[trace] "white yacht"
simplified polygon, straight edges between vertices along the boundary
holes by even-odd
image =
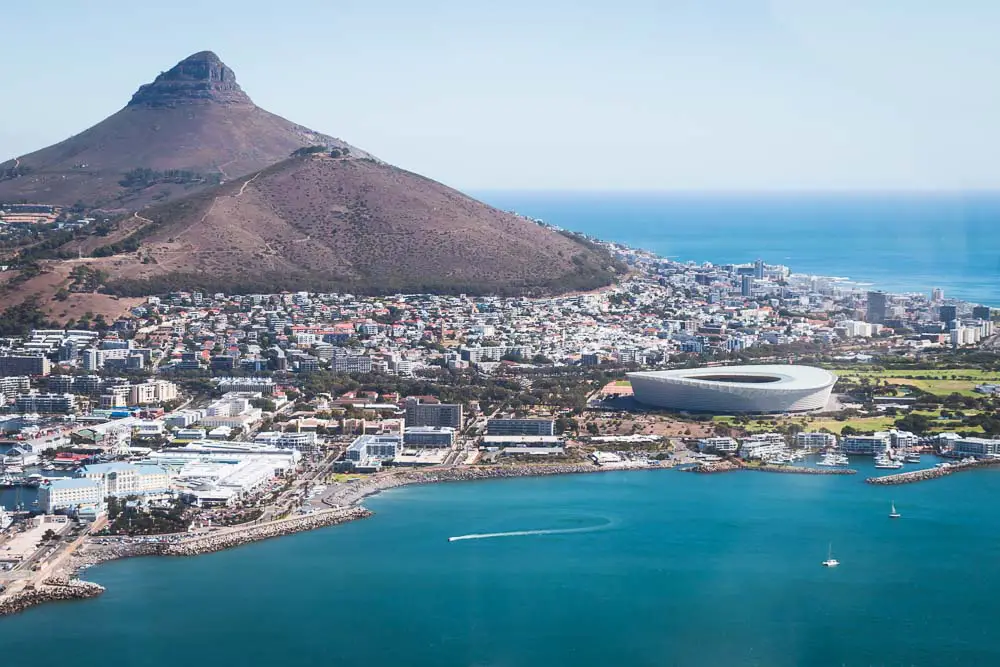
[[[833,451],[828,451],[816,465],[827,467],[837,467],[849,465],[849,460],[846,455]]]
[[[891,510],[889,514],[889,518],[896,519],[901,518],[901,514],[895,509],[894,500],[891,504]]]
[[[828,554],[828,558],[821,563],[825,567],[835,567],[839,566],[839,561],[832,557],[832,552],[832,542],[829,547]]]
[[[875,462],[875,468],[882,469],[896,469],[900,468],[904,465],[901,461],[897,461],[884,454],[883,454],[876,457]]]
[[[0,507],[0,531],[4,530],[9,527],[13,524],[13,517],[2,507]]]

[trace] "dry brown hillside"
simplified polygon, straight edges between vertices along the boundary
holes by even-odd
[[[120,294],[132,295],[195,287],[226,291],[269,291],[275,289],[353,290],[360,292],[418,291],[522,294],[563,292],[608,284],[614,275],[609,257],[603,251],[516,215],[500,211],[437,182],[373,160],[334,158],[325,153],[289,160],[237,182],[231,182],[182,201],[141,211],[146,224],[131,236],[142,241],[134,262],[113,272],[109,285]]]

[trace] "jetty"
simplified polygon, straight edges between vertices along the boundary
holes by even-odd
[[[848,468],[813,468],[801,466],[779,465],[773,465],[766,464],[758,466],[744,466],[743,469],[762,472],[794,474],[817,475],[852,475],[857,474],[857,470]]]
[[[104,587],[94,583],[71,579],[52,578],[46,580],[39,585],[32,585],[12,594],[0,597],[0,616],[18,613],[30,607],[47,602],[85,599],[95,597],[104,592]]]
[[[726,460],[710,463],[700,464],[695,467],[683,470],[698,473],[714,473],[729,472],[741,470],[776,473],[814,475],[852,475],[857,473],[855,469],[837,468],[813,468],[801,466],[777,465],[766,464],[752,465],[736,460]]]
[[[912,483],[945,477],[957,472],[1000,466],[1000,460],[992,459],[986,460],[968,461],[944,464],[931,468],[883,476],[866,478],[865,482],[874,485],[898,485]]]

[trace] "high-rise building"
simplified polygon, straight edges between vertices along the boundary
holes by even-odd
[[[757,259],[754,265],[754,272],[753,277],[757,279],[764,279],[764,270],[765,266],[762,259]]]
[[[100,369],[103,363],[103,355],[101,351],[95,348],[87,348],[82,352],[83,368],[87,371],[95,371]]]
[[[943,306],[945,305],[939,307],[939,321],[951,324],[950,323],[957,319],[957,306]]]
[[[943,301],[944,297],[944,291],[940,288],[934,288],[931,294],[931,298],[932,302],[937,303]]]
[[[753,283],[754,279],[750,276],[745,275],[741,277],[741,296],[745,297],[749,297],[752,295]]]
[[[886,318],[887,308],[887,295],[883,292],[868,292],[867,297],[867,315],[866,319],[870,323],[884,324]]]
[[[972,311],[972,316],[974,319],[987,320],[991,319],[991,308],[988,306],[975,306]]]

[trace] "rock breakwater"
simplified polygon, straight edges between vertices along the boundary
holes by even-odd
[[[1000,460],[992,460],[967,461],[945,464],[932,468],[876,477],[866,478],[866,483],[876,485],[896,485],[919,482],[947,476],[957,472],[1000,466]]]
[[[12,594],[0,597],[0,616],[18,613],[32,606],[48,602],[84,599],[95,597],[104,592],[104,587],[94,583],[71,579],[48,579],[41,586],[27,588]]]

